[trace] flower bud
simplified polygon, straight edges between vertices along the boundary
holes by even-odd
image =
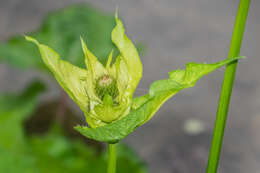
[[[114,102],[119,93],[117,86],[116,80],[112,77],[109,75],[104,75],[100,77],[99,77],[96,82],[95,91],[99,98],[102,100],[104,99],[104,96],[108,94],[108,96],[109,94],[112,98]]]

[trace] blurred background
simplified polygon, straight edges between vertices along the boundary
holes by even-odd
[[[114,25],[113,15],[117,6],[119,9],[119,14],[125,25],[128,36],[138,45],[144,67],[144,75],[137,92],[139,96],[147,91],[151,82],[168,77],[168,72],[177,68],[184,68],[186,62],[215,62],[227,57],[237,6],[238,0],[136,0],[26,0],[0,0],[0,153],[0,172],[41,172],[105,172],[101,165],[105,166],[107,155],[102,144],[87,140],[83,140],[72,128],[75,124],[82,123],[82,114],[66,95],[61,90],[42,62],[36,48],[29,43],[25,42],[21,36],[26,33],[32,35],[61,53],[62,57],[79,66],[83,65],[79,36],[83,36],[92,51],[100,58],[101,62],[106,62],[105,58],[113,46],[110,40],[110,33]],[[225,68],[221,68],[198,82],[195,87],[180,93],[166,103],[153,119],[129,136],[124,140],[119,153],[120,160],[118,172],[123,173],[131,172],[142,173],[200,173],[205,171],[217,107],[219,94]],[[260,1],[252,0],[241,55],[248,56],[246,60],[241,60],[239,64],[230,107],[220,164],[219,173],[259,173],[260,167],[260,85],[259,52],[260,38],[259,34],[260,26]]]

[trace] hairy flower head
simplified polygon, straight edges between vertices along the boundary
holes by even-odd
[[[81,39],[82,47],[85,57],[86,70],[73,65],[66,61],[62,60],[56,52],[47,46],[39,43],[38,41],[30,37],[26,37],[26,39],[36,44],[39,48],[43,60],[55,77],[59,83],[68,94],[74,102],[76,102],[84,113],[88,124],[94,128],[108,124],[121,118],[128,114],[130,109],[134,92],[142,76],[142,65],[137,51],[134,45],[126,35],[123,25],[116,13],[115,19],[116,21],[116,25],[111,34],[112,41],[116,46],[119,51],[119,54],[116,58],[114,63],[112,65],[113,54],[113,50],[109,55],[107,63],[105,66],[99,62],[97,57],[90,51],[82,38]]]

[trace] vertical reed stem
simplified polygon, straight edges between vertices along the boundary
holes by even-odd
[[[211,147],[208,162],[207,169],[207,173],[216,173],[218,168],[218,166],[221,150],[224,133],[225,127],[228,111],[233,84],[234,81],[237,62],[235,62],[228,65],[227,65],[224,77],[221,94],[220,95],[219,103],[217,113],[214,132]],[[232,36],[231,44],[229,54],[229,58],[239,56],[244,31],[247,19],[249,6],[250,6],[250,0],[240,0],[239,8],[238,9],[236,19]]]

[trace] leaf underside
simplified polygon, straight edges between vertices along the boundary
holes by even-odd
[[[188,63],[185,70],[174,70],[169,73],[169,79],[162,80],[156,81],[151,84],[150,88],[149,93],[143,96],[138,97],[133,100],[133,104],[131,112],[127,115],[121,119],[107,125],[96,128],[90,128],[86,126],[76,126],[75,129],[85,136],[92,139],[102,142],[115,143],[121,140],[134,131],[138,127],[142,125],[152,118],[152,117],[165,102],[174,95],[183,89],[193,87],[200,78],[206,75],[220,67],[242,58],[244,57],[234,57],[219,62],[214,64],[206,64]]]

